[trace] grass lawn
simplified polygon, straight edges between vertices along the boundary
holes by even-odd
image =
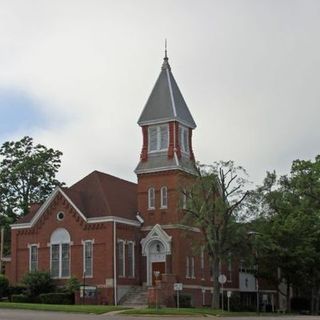
[[[143,309],[132,309],[121,312],[121,314],[136,315],[187,315],[202,316],[209,315],[225,317],[232,316],[241,316],[245,317],[250,316],[257,316],[257,312],[229,312],[220,310],[216,310],[209,308],[179,308],[181,309],[173,308],[160,308],[157,310],[154,308],[145,308]],[[275,316],[278,314],[272,313],[264,313],[259,316],[265,316],[270,315]]]
[[[120,310],[126,310],[127,308],[115,306],[95,305],[60,305],[46,304],[24,303],[23,303],[0,302],[0,308],[13,309],[23,309],[32,310],[51,311],[71,312],[80,313],[84,313],[101,314],[113,311]]]

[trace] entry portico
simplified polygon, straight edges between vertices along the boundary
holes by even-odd
[[[171,245],[172,237],[167,234],[161,227],[159,224],[156,224],[147,235],[146,237],[141,240],[142,251],[142,255],[146,257],[147,271],[147,285],[151,287],[153,280],[154,271],[160,271],[161,274],[167,272],[167,256],[171,254]]]

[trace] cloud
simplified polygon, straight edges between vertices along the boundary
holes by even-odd
[[[196,1],[91,1],[26,1],[4,0],[0,5],[0,87],[23,93],[32,101],[24,101],[25,111],[30,110],[31,102],[36,101],[30,114],[37,114],[27,130],[23,128],[19,107],[11,107],[10,126],[5,136],[9,138],[27,133],[33,135],[37,141],[54,147],[64,152],[60,177],[70,184],[92,170],[97,169],[135,181],[133,170],[138,161],[142,141],[141,132],[136,122],[157,77],[162,63],[164,38],[168,38],[169,59],[175,77],[198,126],[194,134],[194,146],[197,159],[204,163],[232,159],[246,167],[253,181],[260,184],[266,170],[274,169],[284,172],[289,169],[291,161],[297,158],[311,158],[319,152],[320,133],[318,128],[320,92],[320,47],[318,43],[320,3],[316,1]],[[5,111],[0,102],[0,112]]]

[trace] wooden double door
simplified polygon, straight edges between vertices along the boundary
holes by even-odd
[[[158,278],[157,279],[157,280],[161,280],[162,278],[162,274],[165,273],[165,262],[153,262],[152,265],[152,284],[154,287],[156,278],[155,275],[155,271],[159,271],[160,273]]]

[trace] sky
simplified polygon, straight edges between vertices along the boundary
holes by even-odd
[[[169,62],[174,76],[197,124],[193,138],[194,153],[199,162],[209,164],[219,160],[232,160],[246,169],[253,184],[261,184],[267,170],[284,174],[289,172],[292,161],[296,159],[312,159],[319,153],[320,141],[320,0],[115,0],[0,0],[0,144],[9,140],[17,140],[26,135],[32,136],[36,142],[63,151],[62,164],[58,177],[70,185],[96,169],[132,181],[136,181],[134,170],[138,162],[142,144],[142,135],[137,121],[159,74],[164,54],[164,39],[167,38]]]

